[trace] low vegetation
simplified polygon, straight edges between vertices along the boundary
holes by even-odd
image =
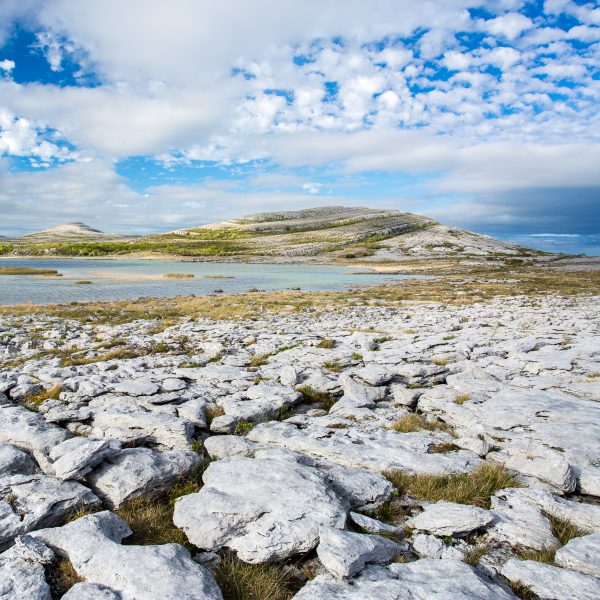
[[[47,400],[52,399],[58,399],[62,389],[62,384],[56,384],[49,389],[45,389],[32,395],[27,397],[23,402],[24,406],[30,410],[37,411],[40,405]]]
[[[413,475],[397,470],[383,472],[384,476],[392,483],[400,494],[405,494],[417,499],[432,502],[443,500],[463,504],[468,504],[486,508],[490,508],[490,499],[499,490],[509,487],[519,487],[519,481],[502,467],[486,463],[468,473],[459,473],[448,475]]]
[[[326,392],[318,391],[308,385],[304,385],[297,388],[297,389],[304,397],[306,402],[310,402],[322,404],[328,411],[338,399],[336,397]]]
[[[163,277],[169,279],[190,279],[195,278],[195,274],[183,273],[167,273],[163,275]]]
[[[334,340],[330,339],[323,339],[317,344],[317,348],[326,349],[332,349],[334,348],[336,344]]]
[[[77,583],[84,581],[77,573],[68,558],[64,557],[57,560],[46,567],[46,578],[49,585],[52,598],[61,598]]]
[[[444,423],[439,421],[428,421],[421,416],[416,414],[409,414],[400,418],[391,425],[391,429],[400,433],[409,433],[424,430],[428,431],[441,430],[446,431],[450,428]]]
[[[58,271],[53,269],[41,269],[21,267],[0,267],[0,275],[35,275],[52,276],[56,276],[60,275]]]
[[[214,568],[214,573],[225,600],[289,600],[304,585],[298,578],[293,576],[290,570],[283,565],[263,564],[254,565],[243,562],[228,553]]]
[[[554,271],[548,268],[489,269],[462,266],[458,264],[451,265],[452,273],[447,275],[443,266],[422,264],[415,269],[417,273],[437,274],[438,278],[429,280],[407,279],[401,283],[367,287],[341,292],[253,292],[231,295],[197,297],[193,296],[169,298],[145,298],[112,302],[72,302],[68,304],[6,306],[0,307],[0,314],[23,315],[45,314],[92,324],[119,324],[141,319],[175,319],[184,317],[221,319],[260,318],[266,313],[287,313],[332,307],[377,303],[393,306],[409,301],[442,302],[446,304],[462,305],[485,301],[495,297],[520,295],[535,296],[554,294],[573,296],[588,294],[600,294],[600,271]],[[404,270],[411,265],[403,265]]]

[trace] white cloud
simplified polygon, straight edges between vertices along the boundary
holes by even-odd
[[[16,65],[14,61],[9,59],[5,59],[1,61],[0,62],[0,69],[5,71],[5,72],[9,73],[14,69]]]
[[[302,189],[306,191],[310,194],[314,195],[318,194],[322,187],[322,183],[307,182],[302,185]]]
[[[483,22],[482,27],[494,35],[501,36],[511,41],[515,39],[525,31],[533,27],[532,21],[527,17],[519,13],[510,13]]]

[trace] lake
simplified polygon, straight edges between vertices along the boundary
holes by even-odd
[[[237,293],[246,292],[253,288],[269,291],[278,291],[299,288],[308,291],[338,291],[361,285],[378,284],[415,276],[367,273],[357,274],[358,268],[332,265],[264,264],[137,260],[75,259],[0,259],[0,266],[56,269],[62,277],[0,275],[0,304],[9,305],[29,302],[39,304],[130,299],[142,297],[170,297],[178,295],[209,295],[219,288],[225,293]],[[195,278],[185,279],[164,279],[166,273],[193,274]],[[78,284],[77,281],[90,281],[92,284]]]

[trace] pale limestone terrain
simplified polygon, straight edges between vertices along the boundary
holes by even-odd
[[[252,320],[186,319],[161,327],[160,322],[141,320],[119,325],[82,323],[44,315],[0,318],[0,553],[0,599],[50,599],[48,582],[58,560],[67,557],[81,581],[63,598],[149,599],[222,599],[213,571],[232,553],[248,565],[274,564],[295,574],[298,599],[496,600],[514,598],[525,589],[531,598],[591,600],[600,597],[600,299],[591,296],[569,299],[549,296],[543,299],[516,297],[465,306],[416,303],[397,308],[368,306],[289,314],[267,314]],[[513,479],[482,503],[431,500],[398,486],[398,476],[467,475],[500,465]],[[116,513],[134,499],[166,490],[176,496],[171,523],[193,547],[192,554],[179,544],[126,543],[132,528]],[[203,485],[181,486],[201,469]],[[569,525],[570,542],[557,531],[556,522]],[[92,514],[64,523],[81,506]]]

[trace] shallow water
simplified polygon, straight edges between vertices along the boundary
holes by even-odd
[[[327,265],[251,264],[204,262],[187,263],[170,261],[80,259],[0,259],[0,266],[56,269],[63,277],[25,276],[12,276],[0,275],[0,304],[8,305],[29,302],[37,304],[85,301],[129,299],[143,297],[170,297],[178,295],[208,295],[219,287],[225,293],[236,293],[245,292],[253,288],[269,291],[287,290],[298,287],[310,291],[338,291],[361,285],[371,285],[409,277],[400,275],[357,274],[357,268]],[[162,276],[167,273],[184,273],[196,275],[193,279],[166,279]],[[76,284],[82,280],[92,281],[90,285]],[[209,278],[211,276],[232,277],[227,279]]]

